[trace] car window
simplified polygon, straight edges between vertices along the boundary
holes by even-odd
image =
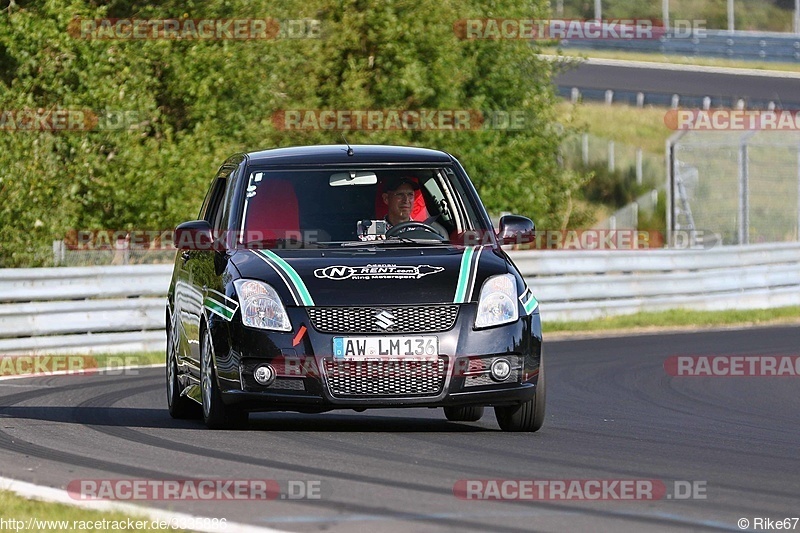
[[[448,168],[443,170],[441,182],[443,187],[444,193],[448,200],[445,205],[452,208],[450,214],[456,227],[456,231],[461,232],[471,230],[480,229],[481,225],[478,221],[480,220],[476,207],[470,202],[466,200],[470,197],[466,193],[464,185],[456,176],[452,169]]]
[[[211,226],[215,230],[219,230],[223,212],[224,204],[224,197],[226,180],[221,178],[216,179],[210,194],[207,209],[203,217]]]
[[[465,207],[460,195],[461,189],[452,185],[456,178],[451,168],[409,168],[348,169],[250,170],[242,212],[241,244],[261,242],[267,246],[284,244],[288,241],[307,243],[349,243],[382,238],[385,233],[388,207],[383,195],[388,184],[403,179],[409,179],[417,185],[411,211],[411,220],[432,226],[448,242],[451,233],[481,226],[474,218],[476,210]],[[331,183],[333,174],[347,176],[348,171],[353,175],[373,175],[371,183],[361,178],[355,185],[341,184],[335,187]]]
[[[221,209],[215,221],[216,225],[213,228],[220,230],[227,230],[229,226],[231,199],[235,193],[239,171],[238,173],[238,167],[225,172],[223,178],[225,182],[224,193],[221,203]]]

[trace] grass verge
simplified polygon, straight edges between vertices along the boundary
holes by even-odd
[[[646,152],[662,156],[665,152],[665,144],[674,131],[668,128],[664,120],[667,108],[647,106],[640,108],[623,104],[609,104],[594,102],[585,102],[575,105],[568,102],[560,102],[557,107],[561,123],[568,124],[579,131],[584,131],[600,138],[635,147],[640,147]]]
[[[131,531],[183,531],[178,529],[153,527],[153,520],[146,517],[114,511],[95,511],[63,504],[26,499],[10,491],[0,490],[0,506],[5,522],[2,531],[38,531],[42,532],[55,531],[73,532],[126,530]],[[132,521],[134,527],[130,527]]]
[[[141,352],[113,354],[99,354],[91,356],[98,362],[98,367],[103,368],[107,367],[112,368],[122,366],[140,366],[164,363],[165,359],[165,352],[158,351],[156,352]]]
[[[102,354],[64,354],[10,355],[0,355],[0,376],[40,375],[70,373],[81,374],[121,374],[125,367],[142,366],[163,363],[165,358],[163,352],[139,352],[137,353]]]
[[[793,323],[800,322],[800,306],[793,306],[770,309],[713,311],[672,310],[661,312],[643,312],[630,315],[610,317],[588,321],[574,321],[552,322],[546,320],[546,314],[544,315],[543,326],[544,333],[577,333],[622,330],[636,332],[672,328],[697,328],[727,326],[748,326]]]

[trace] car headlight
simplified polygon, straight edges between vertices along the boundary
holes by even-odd
[[[475,328],[481,328],[495,326],[516,321],[518,317],[518,307],[516,281],[511,274],[492,276],[485,281],[481,290],[475,322]]]
[[[260,281],[239,279],[234,282],[241,306],[241,313],[243,324],[247,326],[262,329],[281,331],[291,331],[291,325],[288,316],[279,296],[273,287]]]

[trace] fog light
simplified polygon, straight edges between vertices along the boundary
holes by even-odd
[[[276,373],[272,366],[268,364],[262,364],[255,369],[254,374],[254,378],[259,384],[263,386],[267,386],[271,385],[274,381],[276,377]]]
[[[501,358],[493,361],[490,369],[491,373],[491,377],[496,381],[505,381],[509,376],[511,372],[511,366],[508,360]]]

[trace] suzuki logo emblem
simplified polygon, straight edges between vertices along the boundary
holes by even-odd
[[[384,330],[387,330],[396,324],[395,319],[396,317],[387,311],[384,310],[379,313],[375,315],[375,325],[380,327]]]

